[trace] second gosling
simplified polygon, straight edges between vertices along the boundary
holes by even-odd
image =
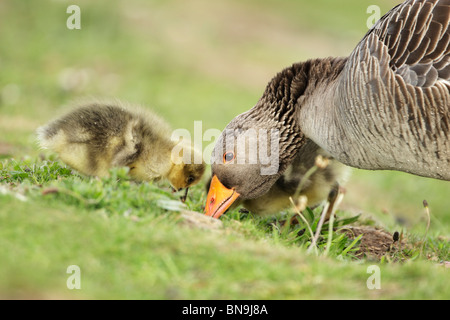
[[[129,175],[136,180],[147,181],[167,179],[175,190],[187,188],[199,182],[205,170],[205,162],[194,163],[194,159],[201,158],[194,156],[197,152],[190,143],[181,144],[171,140],[171,130],[166,122],[148,110],[135,107],[126,107],[121,103],[117,102],[112,104],[92,103],[81,107],[42,127],[37,130],[38,140],[42,148],[51,150],[57,153],[62,161],[83,174],[95,176],[107,176],[110,168],[126,166],[130,168]]]

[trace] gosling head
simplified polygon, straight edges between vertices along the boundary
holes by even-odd
[[[202,156],[190,143],[181,143],[176,145],[171,154],[171,161],[172,165],[167,175],[167,178],[175,190],[186,189],[198,183],[201,179],[205,171],[206,166]]]

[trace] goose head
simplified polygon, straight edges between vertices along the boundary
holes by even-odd
[[[235,127],[239,122],[243,122],[244,117],[237,117],[224,131],[218,141],[212,155],[212,178],[206,205],[206,214],[216,218],[220,217],[238,198],[244,200],[257,198],[269,191],[291,161],[301,143],[293,145],[279,139],[280,131],[275,127],[262,129]]]
[[[222,132],[216,143],[211,160],[212,178],[205,208],[206,215],[216,218],[220,217],[238,198],[243,200],[256,198],[267,193],[295,157],[299,149],[306,141],[298,126],[295,105],[298,97],[304,90],[303,79],[295,80],[293,71],[288,68],[278,75],[269,83],[263,96],[253,108],[233,119]],[[287,83],[292,84],[289,99],[285,97]]]

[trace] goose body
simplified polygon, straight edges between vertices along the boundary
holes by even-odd
[[[193,161],[195,151],[190,145],[179,148],[182,152],[171,152],[177,147],[177,143],[171,140],[171,129],[163,120],[149,111],[135,107],[126,107],[121,103],[104,104],[100,103],[92,103],[78,108],[38,129],[38,139],[42,148],[49,149],[57,153],[63,162],[84,174],[95,176],[106,176],[112,167],[121,167],[126,166],[130,168],[129,175],[137,180],[149,181],[167,178],[176,190],[188,187],[198,182],[206,169],[204,163],[197,164],[193,162],[187,163],[183,162],[183,152],[189,151]]]
[[[287,169],[292,166],[299,153],[305,153],[309,139],[337,161],[349,166],[373,170],[398,170],[422,176],[450,181],[450,37],[449,27],[450,13],[450,0],[408,0],[394,8],[381,18],[359,43],[349,57],[316,59],[294,64],[278,73],[268,84],[263,95],[253,108],[238,116],[229,123],[218,140],[212,156],[212,175],[216,185],[212,184],[207,198],[206,214],[218,218],[236,200],[244,201],[270,195]],[[261,173],[267,161],[252,163],[247,162],[228,141],[238,142],[244,133],[255,128],[259,130],[276,131],[278,135],[278,152],[273,155],[279,163],[278,171],[269,175]]]

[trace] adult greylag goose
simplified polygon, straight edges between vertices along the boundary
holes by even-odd
[[[191,186],[199,181],[205,170],[205,163],[195,164],[194,160],[196,151],[189,143],[178,144],[171,140],[172,131],[165,121],[146,109],[136,107],[126,106],[120,102],[113,103],[91,103],[78,108],[38,129],[38,139],[42,148],[50,149],[58,154],[62,161],[84,174],[96,176],[106,176],[112,167],[130,167],[129,174],[133,179],[146,181],[168,179],[174,189],[177,190]],[[186,157],[188,161],[183,160],[184,152],[191,153]]]
[[[323,152],[336,161],[352,167],[374,170],[396,170],[422,176],[450,181],[450,68],[449,41],[450,0],[408,0],[394,8],[381,18],[359,43],[349,57],[317,59],[295,64],[281,71],[269,82],[263,95],[253,108],[233,119],[219,137],[212,155],[212,180],[205,207],[206,215],[219,218],[234,201],[257,201],[270,196],[271,192],[280,188],[280,182],[298,168],[298,157],[305,154],[310,141],[318,146],[314,152]],[[251,149],[256,147],[268,150],[269,159],[252,158]],[[264,136],[269,136],[269,132],[274,132],[277,139],[264,142]],[[274,163],[278,164],[277,171],[268,173],[267,166]],[[251,138],[244,137],[251,131]]]

